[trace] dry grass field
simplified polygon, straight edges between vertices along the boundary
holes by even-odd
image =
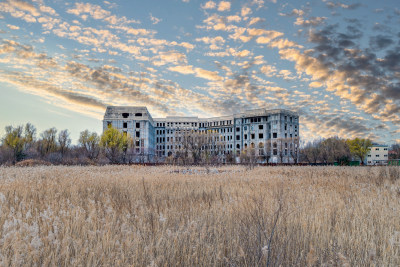
[[[0,266],[279,266],[400,266],[400,170],[396,168],[373,167],[259,167],[249,171],[240,166],[205,169],[167,166],[163,167],[121,166],[87,167],[64,167],[45,166],[41,167],[0,168]]]

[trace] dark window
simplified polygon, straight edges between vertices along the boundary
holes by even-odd
[[[112,123],[111,122],[107,122],[107,127],[112,127]]]
[[[244,134],[244,139],[247,140],[247,134]]]
[[[140,122],[137,122],[136,124],[136,128],[140,128]]]
[[[140,117],[142,116],[142,113],[135,113],[135,116]]]
[[[259,125],[259,129],[262,130],[263,129],[263,125]]]
[[[263,139],[263,133],[259,133],[259,139]]]
[[[140,138],[138,137],[140,137],[140,132],[138,131],[136,131],[136,137]]]
[[[129,113],[122,113],[123,118],[128,118],[129,117]]]
[[[135,143],[136,147],[140,146],[140,141],[138,139]]]
[[[277,138],[277,133],[273,133],[273,138]]]
[[[251,139],[255,139],[255,134],[253,132],[251,135]]]
[[[284,130],[287,130],[287,125],[285,123]]]
[[[240,135],[236,135],[236,140],[240,140]]]
[[[238,127],[236,127],[236,131],[239,132],[240,130],[240,128]]]
[[[127,122],[124,122],[123,124],[123,128],[127,128],[128,126],[127,127]]]

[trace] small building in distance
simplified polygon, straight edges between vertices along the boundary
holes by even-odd
[[[367,155],[366,161],[367,165],[387,165],[388,161],[388,151],[389,149],[387,145],[385,145],[373,144],[370,149]]]
[[[207,118],[174,116],[168,116],[164,118],[153,118],[146,107],[110,106],[106,109],[103,122],[103,131],[111,126],[131,136],[134,141],[134,153],[140,158],[139,162],[161,162],[178,156],[188,152],[195,144],[187,144],[194,140],[203,140],[200,148],[213,162],[217,161],[221,163],[227,162],[227,159],[236,159],[237,162],[245,157],[251,157],[259,163],[293,163],[298,162],[299,152],[299,114],[290,110],[278,109],[262,109],[250,110],[240,113],[224,116]]]

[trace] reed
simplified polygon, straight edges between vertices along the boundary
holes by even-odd
[[[396,233],[400,233],[400,170],[395,167],[257,167],[251,170],[238,166],[214,168],[164,166],[160,167],[122,166],[82,167],[43,166],[39,167],[0,167],[0,266],[131,266],[328,266],[400,266],[400,243],[396,242]]]

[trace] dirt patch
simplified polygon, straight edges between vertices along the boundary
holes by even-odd
[[[47,166],[52,165],[51,163],[43,160],[27,159],[29,160],[24,160],[15,164],[15,166],[20,167],[25,167],[42,166]]]

